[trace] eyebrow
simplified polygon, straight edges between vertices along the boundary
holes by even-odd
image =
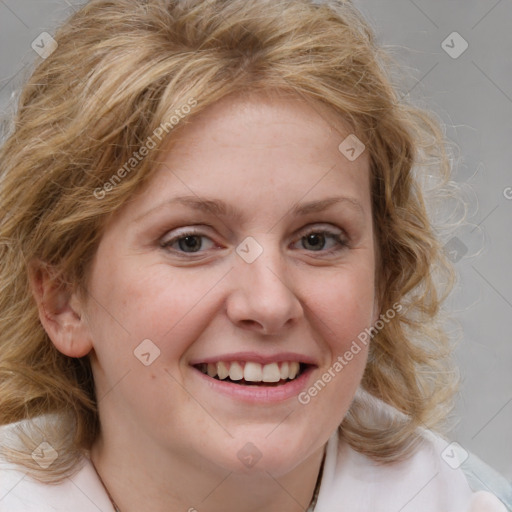
[[[245,216],[241,211],[221,200],[213,199],[201,198],[197,196],[180,196],[164,202],[151,209],[135,219],[135,222],[140,221],[151,213],[162,208],[178,204],[194,210],[201,211],[205,213],[224,218],[230,218],[237,221],[245,220]],[[318,213],[326,210],[340,203],[345,203],[361,214],[364,214],[364,210],[360,202],[355,198],[344,196],[337,196],[295,205],[286,215],[304,216],[313,213]]]
[[[364,210],[360,202],[355,198],[344,196],[337,196],[335,197],[327,198],[322,200],[312,201],[301,205],[297,205],[293,208],[291,213],[295,215],[306,215],[310,213],[317,213],[328,209],[335,205],[342,203],[346,203],[363,214]]]

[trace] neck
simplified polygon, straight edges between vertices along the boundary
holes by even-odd
[[[267,470],[238,473],[204,460],[194,460],[186,450],[180,453],[167,453],[160,448],[150,449],[146,443],[131,443],[117,437],[109,436],[103,433],[91,449],[91,459],[111,498],[121,512],[133,512],[150,508],[153,512],[167,512],[171,510],[181,510],[191,512],[224,512],[231,509],[240,512],[254,512],[264,510],[268,512],[304,512],[311,505],[323,459],[324,447],[318,450],[286,474],[275,477]],[[144,444],[145,448],[141,450],[136,447]]]

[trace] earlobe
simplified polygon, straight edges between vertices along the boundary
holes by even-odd
[[[30,267],[29,278],[31,290],[38,308],[40,322],[55,346],[60,352],[70,357],[82,357],[88,354],[92,348],[92,344],[87,325],[82,310],[82,302],[75,291],[70,290],[70,286],[57,277],[56,270],[41,262],[34,262]]]

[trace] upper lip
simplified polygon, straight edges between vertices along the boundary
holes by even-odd
[[[238,362],[255,362],[263,365],[278,362],[297,362],[316,366],[315,360],[311,357],[305,355],[289,352],[285,352],[273,354],[264,354],[253,352],[233,352],[209,357],[193,359],[190,363],[191,367],[199,364],[235,361]]]

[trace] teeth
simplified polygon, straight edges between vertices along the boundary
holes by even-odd
[[[289,366],[288,362],[285,362],[281,364],[280,375],[281,379],[285,379],[289,378]]]
[[[234,381],[239,381],[243,379],[248,382],[255,382],[276,383],[282,380],[291,380],[296,378],[300,371],[300,363],[295,361],[291,362],[283,362],[279,363],[275,362],[264,365],[254,362],[228,362],[218,361],[220,362],[201,365],[201,371],[212,378],[216,377],[221,380],[229,378]]]
[[[244,369],[244,380],[251,382],[261,382],[263,379],[263,374],[262,367],[260,364],[252,362],[246,362]]]
[[[297,375],[299,371],[300,367],[299,363],[297,362],[291,362],[289,365],[289,376],[287,376],[291,379],[294,379]]]
[[[229,375],[229,371],[225,363],[223,362],[218,362],[216,365],[217,369],[217,373],[218,377],[222,380],[226,379]]]
[[[263,371],[262,382],[278,382],[281,378],[280,371],[279,367],[277,363],[272,363],[264,366]]]
[[[216,365],[212,363],[208,363],[207,366],[207,375],[211,377],[215,377],[217,374],[217,367]]]
[[[230,379],[235,381],[242,380],[244,377],[244,371],[242,367],[239,363],[235,362],[233,362],[230,367],[229,374]]]

